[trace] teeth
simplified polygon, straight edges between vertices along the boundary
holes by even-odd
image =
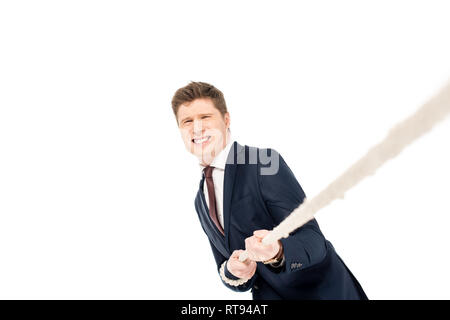
[[[206,136],[208,137],[204,137],[199,139],[193,139],[194,143],[198,144],[201,143],[205,142],[205,141],[209,140],[210,136]]]

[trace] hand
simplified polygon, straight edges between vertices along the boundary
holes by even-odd
[[[275,244],[267,245],[263,245],[262,240],[268,233],[269,235],[270,231],[262,229],[263,230],[258,230],[254,231],[254,235],[245,239],[245,244],[246,250],[248,254],[248,258],[254,261],[266,261],[271,259],[275,257],[279,252],[281,248],[281,241],[277,241]]]
[[[229,272],[235,276],[240,278],[249,279],[255,274],[256,269],[257,265],[256,262],[249,259],[243,262],[239,262],[239,256],[245,250],[234,250],[227,263],[226,266]]]

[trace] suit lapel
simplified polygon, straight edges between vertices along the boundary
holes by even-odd
[[[230,151],[227,157],[226,166],[225,164],[224,181],[223,210],[224,218],[225,244],[229,252],[231,253],[230,246],[230,231],[231,209],[231,202],[234,186],[236,176],[237,166],[238,163],[242,163],[243,162],[236,159],[241,159],[242,155],[241,153],[246,149],[235,141],[230,149]]]

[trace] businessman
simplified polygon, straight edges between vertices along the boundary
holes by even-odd
[[[310,221],[285,238],[272,245],[264,245],[261,241],[266,235],[305,200],[305,193],[283,158],[274,148],[259,148],[240,144],[231,138],[230,117],[222,92],[206,82],[192,82],[177,90],[172,99],[172,108],[186,149],[198,158],[201,175],[198,191],[195,200],[195,206],[201,226],[207,236],[216,262],[219,275],[224,285],[232,290],[243,292],[251,289],[253,300],[272,299],[333,299],[368,299],[360,284],[336,252],[332,244],[323,235],[316,220]],[[238,259],[244,248],[248,253],[249,259],[241,263]]]

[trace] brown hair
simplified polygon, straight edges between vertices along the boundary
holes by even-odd
[[[180,105],[191,102],[196,99],[203,98],[207,98],[211,99],[216,109],[218,109],[223,118],[226,112],[228,112],[226,104],[223,93],[212,85],[204,82],[196,82],[192,81],[187,85],[178,89],[175,93],[172,99],[172,108],[176,119],[178,124],[177,113]]]

